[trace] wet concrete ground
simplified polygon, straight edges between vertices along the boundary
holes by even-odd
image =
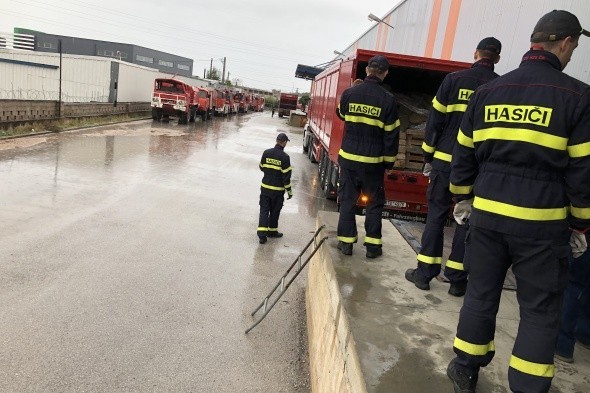
[[[274,285],[314,232],[317,210],[335,210],[335,205],[317,195],[317,165],[311,164],[301,152],[302,130],[288,127],[285,119],[271,118],[267,112],[184,125],[141,121],[59,134],[0,141],[0,342],[0,392],[161,392],[309,392],[303,293],[305,275],[296,282],[266,319],[247,336],[243,332],[253,322],[250,313]],[[279,131],[287,132],[292,140],[287,147],[293,166],[294,198],[285,202],[279,226],[286,236],[259,246],[256,235],[260,173],[257,166],[263,150],[272,146]]]

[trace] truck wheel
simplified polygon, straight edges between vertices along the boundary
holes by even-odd
[[[202,112],[201,115],[201,119],[203,122],[207,120],[207,114],[206,112]]]
[[[161,109],[155,108],[153,108],[152,111],[152,119],[158,121],[160,121],[162,118],[162,113]]]
[[[193,123],[195,120],[195,112],[196,112],[194,108],[191,108],[190,111],[189,122]]]
[[[188,124],[188,114],[186,113],[180,113],[178,119],[178,124],[183,124],[181,125]]]

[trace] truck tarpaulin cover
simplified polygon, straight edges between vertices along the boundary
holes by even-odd
[[[296,69],[295,77],[304,79],[313,80],[319,73],[323,71],[323,70],[324,69],[311,66],[309,66],[298,64],[297,68]]]

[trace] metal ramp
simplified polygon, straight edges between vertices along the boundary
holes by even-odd
[[[262,314],[256,322],[249,328],[245,332],[246,335],[263,320],[286,291],[295,279],[315,254],[319,248],[328,237],[323,237],[318,243],[318,237],[325,225],[323,225],[317,229],[312,238],[298,256],[268,295],[264,299],[260,305],[250,314],[254,316],[258,311],[262,310]],[[308,257],[302,262],[303,256],[313,243],[313,249]]]

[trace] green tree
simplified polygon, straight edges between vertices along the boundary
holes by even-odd
[[[277,108],[278,106],[278,99],[274,96],[270,95],[266,95],[265,98],[265,106],[268,107],[272,107]]]
[[[218,69],[216,67],[212,67],[206,74],[206,79],[219,80],[221,79],[220,73]]]
[[[302,93],[299,99],[300,102],[303,107],[304,107],[308,104],[311,99],[310,97],[310,93]]]

